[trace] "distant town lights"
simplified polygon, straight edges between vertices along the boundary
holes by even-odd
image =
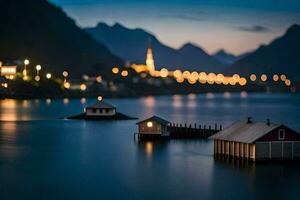
[[[129,74],[127,70],[123,70],[121,73],[121,76],[125,77],[129,75],[127,74]]]
[[[279,79],[279,76],[276,74],[273,75],[273,79],[276,83]]]
[[[250,79],[250,80],[254,82],[255,80],[256,82],[257,76],[255,74],[251,74]]]
[[[103,82],[102,81],[102,75],[101,77],[100,75],[96,77],[96,81],[99,83]]]
[[[69,75],[67,71],[64,71],[62,74],[65,78],[69,76],[67,75]]]
[[[69,89],[71,86],[72,85],[68,82],[66,82],[65,81],[64,86],[65,89]]]
[[[85,91],[87,88],[86,84],[81,84],[80,86],[80,90],[83,91]]]
[[[29,65],[30,61],[27,59],[24,60],[24,65]]]
[[[113,67],[115,68],[112,68],[112,73],[117,74],[119,73],[119,69],[117,67]]]
[[[245,86],[247,84],[247,80],[245,78],[241,78],[239,79],[239,83],[241,86]]]
[[[42,67],[41,67],[41,65],[38,65],[36,66],[37,73],[35,79],[36,81],[39,81],[40,80],[40,77],[39,77],[39,71],[41,70]],[[39,79],[37,80],[37,79]],[[38,77],[38,78],[37,78]]]
[[[36,68],[37,71],[40,71],[42,67],[40,66],[42,65],[37,65]]]
[[[52,78],[52,74],[51,73],[47,73],[46,76],[47,79],[51,79]]]
[[[286,86],[290,86],[291,85],[291,81],[288,79],[286,79],[285,82]]]
[[[261,81],[265,82],[266,80],[267,82],[267,75],[266,74],[262,74],[261,77]]]
[[[285,74],[282,74],[280,77],[280,78],[283,82],[286,81],[287,78]]]
[[[36,75],[38,76],[35,76],[35,81],[39,82],[40,80],[40,76]]]
[[[160,71],[160,77],[164,78],[168,77],[168,73],[169,73],[167,69],[166,68],[162,68]]]

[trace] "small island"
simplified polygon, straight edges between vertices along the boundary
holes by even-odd
[[[131,120],[136,119],[138,118],[128,116],[122,113],[117,112],[117,107],[106,102],[100,101],[97,102],[97,103],[87,107],[84,109],[84,113],[79,114],[74,116],[67,117],[67,119],[82,120]]]

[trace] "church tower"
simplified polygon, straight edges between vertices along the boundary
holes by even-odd
[[[151,71],[155,71],[155,67],[152,48],[150,41],[148,45],[147,55],[146,62],[147,70],[151,72]]]

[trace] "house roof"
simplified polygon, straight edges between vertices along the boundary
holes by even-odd
[[[154,121],[160,124],[164,125],[168,125],[170,122],[164,119],[157,116],[153,116],[149,118],[139,122],[136,124],[140,124],[147,121]]]
[[[254,122],[248,123],[244,121],[237,121],[227,128],[219,132],[211,137],[209,138],[216,139],[230,141],[240,142],[245,143],[252,143],[259,139],[271,131],[279,127],[281,125],[273,124],[267,125],[267,123],[259,122]]]
[[[85,107],[88,108],[96,109],[101,108],[112,108],[110,109],[117,108],[113,105],[103,101],[100,101],[92,105]]]

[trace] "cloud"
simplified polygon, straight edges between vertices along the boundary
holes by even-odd
[[[163,18],[170,18],[183,20],[194,21],[201,21],[205,20],[206,16],[205,16],[206,14],[202,12],[196,12],[198,13],[188,14],[165,14],[159,15],[156,17]]]
[[[267,27],[259,25],[254,25],[252,26],[247,26],[249,27],[243,26],[237,27],[238,30],[248,32],[261,33],[265,33],[270,31],[271,30]]]

